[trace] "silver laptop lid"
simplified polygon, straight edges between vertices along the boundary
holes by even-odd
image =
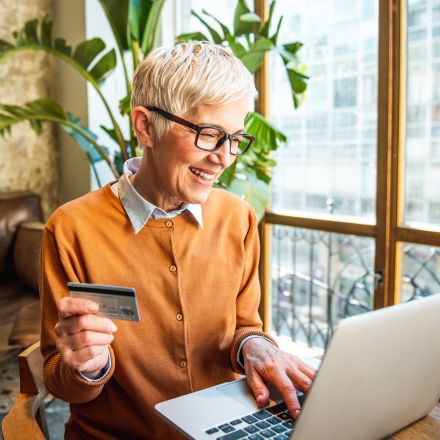
[[[341,321],[331,341],[318,374],[307,398],[301,415],[293,433],[292,440],[345,440],[367,440],[380,439],[423,417],[434,407],[440,395],[440,294],[427,298],[378,310]]]

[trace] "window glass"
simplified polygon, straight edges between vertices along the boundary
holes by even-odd
[[[271,205],[273,209],[287,209],[315,213],[331,212],[335,215],[347,215],[373,222],[375,217],[377,109],[378,7],[378,2],[371,0],[313,0],[306,2],[298,0],[279,0],[276,5],[274,23],[282,13],[285,19],[279,38],[279,43],[300,41],[305,44],[299,53],[310,77],[306,101],[298,110],[294,110],[288,82],[283,65],[275,55],[271,58],[270,83],[270,118],[288,137],[288,143],[276,153],[277,165],[273,173]]]
[[[434,294],[440,293],[440,248],[429,246],[425,246],[413,244],[405,243],[402,247],[403,268],[401,284],[402,303],[408,301]],[[440,205],[438,202],[434,208],[439,216]]]
[[[404,188],[405,194],[404,221],[406,225],[436,230],[440,228],[439,204],[440,198],[440,158],[438,153],[440,142],[440,64],[438,60],[440,53],[440,33],[438,32],[440,16],[440,3],[436,0],[413,1],[407,0],[407,27],[408,35],[406,60],[407,82],[405,157],[405,165]]]

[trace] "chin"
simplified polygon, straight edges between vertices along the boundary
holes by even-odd
[[[201,191],[197,193],[193,193],[187,197],[187,203],[192,204],[203,204],[208,198],[212,188],[208,189],[210,190]]]

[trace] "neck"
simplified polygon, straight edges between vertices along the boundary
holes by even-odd
[[[144,152],[144,153],[139,170],[135,175],[130,177],[130,181],[138,193],[149,202],[167,212],[177,209],[182,205],[182,201],[169,196],[159,189],[158,184],[161,180],[159,175],[154,167],[149,165],[153,162],[148,160],[148,150]]]

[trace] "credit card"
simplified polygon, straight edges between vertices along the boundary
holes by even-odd
[[[82,283],[68,282],[67,285],[71,297],[90,300],[96,302],[99,306],[98,315],[106,317],[110,319],[115,319],[133,321],[140,321],[140,317],[134,288],[108,285],[102,285],[87,283]]]

